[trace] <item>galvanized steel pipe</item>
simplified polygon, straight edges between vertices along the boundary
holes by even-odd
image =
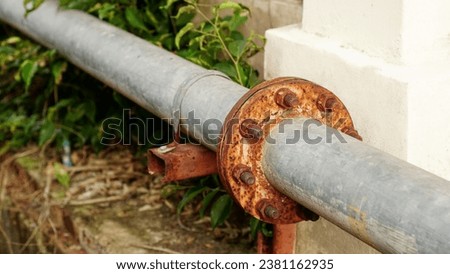
[[[346,142],[341,142],[337,137],[338,131],[324,125],[319,126],[310,120],[302,119],[284,120],[272,132],[273,142],[265,143],[263,165],[266,176],[273,186],[286,195],[382,252],[395,253],[450,253],[450,182],[367,145],[349,136],[341,134]]]
[[[276,188],[288,196],[383,252],[450,253],[450,183],[349,137],[345,137],[347,143],[332,142],[314,145],[300,141],[289,146],[285,141],[298,131],[303,120],[297,120],[292,124],[284,125],[285,132],[273,135],[277,143],[265,145],[264,161],[265,175]],[[177,110],[181,111],[181,117],[189,118],[189,112],[195,110],[195,118],[200,121],[187,120],[184,129],[210,149],[216,150],[217,140],[211,137],[221,129],[216,126],[222,123],[233,106],[247,90],[216,72],[208,71],[133,35],[79,11],[59,11],[57,1],[49,0],[26,18],[22,0],[0,0],[0,19],[25,33],[46,46],[56,49],[73,63],[161,118],[171,118]],[[309,133],[317,137],[323,136],[326,126],[310,128]],[[205,126],[205,122],[212,120],[219,122],[212,124],[212,128]]]
[[[31,13],[25,19],[25,10],[23,6],[23,1],[13,0],[0,0],[0,20],[13,26],[45,46],[56,49],[70,61],[90,74],[134,101],[147,110],[162,118],[176,118],[173,113],[180,111],[180,117],[190,118],[189,112],[195,109],[195,119],[184,119],[184,131],[189,131],[190,135],[195,137],[212,150],[216,149],[220,128],[215,127],[217,123],[212,123],[210,127],[203,127],[206,121],[224,121],[226,116],[236,102],[248,89],[229,80],[218,72],[214,71],[209,71],[134,35],[99,20],[83,12],[72,10],[61,11],[56,0],[46,0],[43,5]]]

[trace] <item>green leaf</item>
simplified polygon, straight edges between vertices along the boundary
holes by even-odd
[[[239,41],[234,41],[228,44],[228,48],[231,54],[235,57],[239,59],[243,54],[245,51],[246,45],[246,41],[242,40],[237,40]]]
[[[115,4],[108,3],[104,3],[98,11],[98,15],[99,19],[112,18],[117,8]]]
[[[61,61],[59,62],[57,62],[52,65],[51,69],[55,84],[58,85],[60,84],[62,80],[62,76],[65,71],[66,71],[67,67],[67,62]]]
[[[74,103],[75,101],[74,97],[66,99],[63,99],[59,101],[54,105],[48,108],[47,119],[47,120],[52,121],[54,121],[55,117],[59,110],[68,106]]]
[[[196,13],[192,12],[194,13],[186,13],[182,15],[177,19],[176,20],[175,24],[177,28],[180,28],[184,26],[190,22],[195,18],[196,14]]]
[[[178,1],[180,0],[166,0],[166,2],[165,0],[166,4],[165,6],[161,6],[160,9],[165,10],[169,10],[173,4],[177,2]]]
[[[232,31],[230,34],[230,38],[233,40],[245,40],[245,38],[242,33],[241,33],[238,31]]]
[[[95,4],[97,0],[60,0],[59,3],[61,7],[69,9],[73,9],[86,10],[88,9]]]
[[[27,14],[33,11],[39,7],[44,1],[45,0],[24,0],[23,2],[24,8],[25,6],[26,14]]]
[[[199,211],[200,217],[203,218],[206,210],[211,203],[216,194],[220,191],[219,190],[218,187],[210,192],[204,197],[202,201],[202,205]]]
[[[242,81],[241,85],[247,86],[248,82],[247,84],[248,77],[246,73],[245,72],[244,68],[242,67],[242,63],[240,63],[239,65],[238,63],[237,69],[238,67],[238,71],[240,78]]]
[[[125,11],[125,17],[129,24],[133,27],[144,31],[148,31],[147,27],[146,27],[144,22],[142,18],[140,13],[137,8],[133,7],[127,7]]]
[[[250,75],[249,75],[247,87],[252,88],[258,84],[260,80],[259,80],[258,76],[258,72],[252,69],[250,72]]]
[[[95,123],[96,107],[95,103],[92,101],[88,101],[83,103],[83,107],[85,110],[85,114],[88,119],[93,123]]]
[[[152,12],[148,7],[145,12],[145,15],[146,13],[148,19],[149,19],[151,25],[156,28],[159,24],[159,22],[155,15]]]
[[[273,237],[273,228],[271,224],[266,223],[262,223],[261,227],[261,231],[265,237]]]
[[[251,216],[249,224],[250,228],[250,233],[252,238],[255,239],[259,230],[260,230],[261,226],[261,221]]]
[[[54,173],[55,177],[60,184],[65,187],[68,188],[70,183],[70,176],[68,173],[60,163],[54,163],[53,167],[54,169]]]
[[[232,64],[226,62],[223,62],[221,63],[216,64],[212,67],[215,69],[222,72],[228,76],[232,78],[237,78],[237,74],[235,68]]]
[[[20,42],[21,41],[23,40],[21,38],[16,36],[11,36],[13,37],[10,37],[7,39],[5,41],[6,44],[15,44]]]
[[[203,22],[200,26],[202,32],[208,33],[216,31],[215,30],[214,25],[210,24],[212,23],[207,22]]]
[[[211,224],[213,228],[217,227],[217,226],[222,224],[229,216],[231,214],[231,210],[233,205],[233,201],[231,197],[227,194],[224,194],[216,200],[211,209]]]
[[[244,24],[245,24],[248,19],[248,17],[247,16],[243,16],[239,13],[241,12],[236,12],[231,19],[229,23],[229,27],[231,31],[235,31],[236,29]]]
[[[162,198],[167,198],[174,194],[175,193],[179,190],[182,189],[181,187],[175,184],[167,184],[169,185],[165,185],[161,190],[160,194]]]
[[[39,144],[40,147],[53,137],[54,133],[56,129],[55,124],[50,121],[47,120],[42,126],[40,132],[38,145]]]
[[[187,24],[177,33],[177,34],[175,38],[175,44],[178,49],[180,49],[180,43],[183,36],[190,31],[195,28],[194,24],[191,22]]]
[[[179,203],[177,207],[177,214],[180,214],[185,205],[191,201],[198,195],[203,192],[206,188],[206,187],[200,185],[192,188],[188,191],[186,193],[183,197],[181,201]]]
[[[28,60],[27,60],[23,62],[20,67],[20,77],[25,84],[26,91],[27,90],[28,90],[32,82],[33,78],[36,73],[38,69],[38,65],[36,61]]]
[[[212,176],[214,184],[217,186],[220,186],[221,184],[219,177],[217,174],[213,174]]]
[[[5,56],[11,54],[15,52],[15,49],[13,47],[7,46],[0,46],[0,55],[4,54]]]
[[[186,5],[188,6],[184,6],[179,9],[177,13],[173,18],[177,19],[181,18],[179,17],[185,14],[190,14],[194,12],[195,12],[196,8],[195,7],[191,5]]]
[[[74,108],[70,109],[65,117],[65,121],[72,123],[74,123],[78,121],[83,117],[87,117],[90,121],[94,123],[95,121],[95,115],[96,107],[94,102],[90,101],[87,101],[80,104]]]
[[[123,14],[114,14],[110,20],[109,19],[109,23],[122,29],[126,29],[127,27],[127,23],[125,19],[122,15]]]
[[[231,9],[240,10],[244,8],[245,7],[240,4],[232,1],[229,1],[222,3],[217,6],[216,9],[218,10]]]

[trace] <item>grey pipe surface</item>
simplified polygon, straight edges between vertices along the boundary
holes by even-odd
[[[181,110],[181,118],[188,118],[190,110],[195,110],[195,119],[185,119],[184,131],[191,127],[190,134],[212,150],[216,149],[218,134],[221,128],[216,126],[216,121],[224,121],[226,116],[233,106],[248,89],[228,80],[217,72],[209,71],[127,32],[113,26],[83,12],[72,10],[59,10],[57,0],[46,0],[44,4],[24,18],[25,11],[22,0],[0,0],[0,20],[13,26],[47,47],[56,49],[70,61],[93,76],[126,96],[147,110],[162,118],[172,118],[177,110]],[[211,127],[203,127],[205,121],[210,121]]]
[[[285,125],[285,133],[274,136],[278,143],[265,146],[264,168],[267,178],[280,191],[361,239],[382,251],[389,252],[450,253],[450,183],[444,180],[348,137],[348,144],[337,143],[316,145],[299,142],[292,145],[284,144],[287,137],[295,131],[297,125]],[[56,1],[48,0],[38,9],[25,18],[21,0],[0,0],[0,19],[25,33],[48,47],[56,49],[73,63],[161,118],[171,118],[176,110],[181,110],[181,117],[188,118],[189,112],[195,110],[195,119],[186,119],[187,123],[193,127],[184,129],[212,150],[216,149],[218,133],[229,111],[247,90],[215,72],[208,71],[133,35],[79,11],[59,11]],[[325,127],[321,127],[312,133],[320,135]],[[206,126],[211,122],[212,128]]]
[[[346,142],[341,142],[335,135],[327,141],[327,133],[340,134],[335,130],[323,125],[319,127],[311,120],[302,119],[284,120],[270,133],[274,141],[265,144],[263,162],[265,174],[272,185],[289,197],[382,252],[395,253],[450,253],[450,182],[367,145],[349,136],[341,134]],[[320,143],[315,144],[318,140],[322,138]]]

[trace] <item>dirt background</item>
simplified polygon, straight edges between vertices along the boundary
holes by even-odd
[[[96,154],[85,148],[72,153],[73,167],[63,167],[57,164],[61,160],[58,151],[48,149],[41,150],[35,147],[30,147],[18,153],[5,155],[0,160],[0,253],[7,253],[246,253],[255,253],[254,242],[250,236],[250,230],[247,223],[242,222],[243,214],[236,209],[230,221],[215,230],[211,229],[209,217],[199,218],[198,213],[199,203],[189,204],[180,216],[176,214],[176,206],[182,193],[177,193],[165,199],[161,194],[165,184],[161,183],[160,178],[148,175],[145,164],[145,156],[133,154],[129,149],[122,147],[115,147]],[[55,178],[62,173],[70,177],[69,187],[65,187]]]

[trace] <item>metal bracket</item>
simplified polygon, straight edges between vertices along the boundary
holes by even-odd
[[[298,78],[280,78],[260,84],[252,89],[238,101],[227,117],[222,130],[222,139],[219,145],[217,158],[219,174],[224,185],[236,201],[246,212],[259,219],[272,224],[287,224],[294,223],[304,220],[317,220],[318,216],[281,193],[271,186],[264,174],[261,164],[264,144],[275,125],[287,118],[307,117],[315,119],[355,138],[361,139],[354,127],[351,117],[344,105],[332,92],[314,83]]]
[[[157,148],[149,149],[147,154],[148,160],[148,170],[150,175],[159,174],[165,175],[162,180],[165,182],[169,182],[199,177],[217,173],[217,168],[215,164],[216,160],[216,154],[203,146],[196,144],[180,144],[173,142],[171,144]]]

